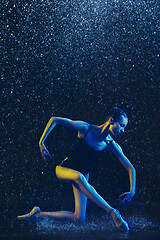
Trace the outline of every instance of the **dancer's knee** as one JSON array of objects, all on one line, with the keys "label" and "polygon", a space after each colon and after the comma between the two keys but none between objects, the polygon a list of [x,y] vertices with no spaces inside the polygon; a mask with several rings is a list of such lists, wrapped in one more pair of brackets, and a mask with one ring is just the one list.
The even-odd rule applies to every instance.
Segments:
[{"label": "dancer's knee", "polygon": [[77,173],[75,178],[75,182],[78,184],[82,183],[87,180],[85,178],[85,177],[82,173],[78,172]]},{"label": "dancer's knee", "polygon": [[55,170],[56,174],[57,177],[61,179],[72,180],[76,182],[77,183],[78,183],[84,179],[85,177],[79,172],[75,170],[59,166],[56,166]]},{"label": "dancer's knee", "polygon": [[60,166],[56,166],[55,171],[57,177],[59,177],[59,172]]},{"label": "dancer's knee", "polygon": [[81,222],[85,221],[85,217],[86,219],[85,214],[76,213],[75,211],[74,215],[74,219],[78,221],[82,221]]}]

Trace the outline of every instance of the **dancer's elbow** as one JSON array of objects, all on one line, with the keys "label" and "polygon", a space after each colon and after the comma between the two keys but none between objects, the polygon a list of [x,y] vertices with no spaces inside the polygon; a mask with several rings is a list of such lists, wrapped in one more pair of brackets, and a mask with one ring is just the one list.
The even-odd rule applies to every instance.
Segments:
[{"label": "dancer's elbow", "polygon": [[74,129],[75,129],[75,127],[72,120],[67,118],[61,117],[56,117],[52,116],[51,118],[53,122],[55,125],[59,125]]}]

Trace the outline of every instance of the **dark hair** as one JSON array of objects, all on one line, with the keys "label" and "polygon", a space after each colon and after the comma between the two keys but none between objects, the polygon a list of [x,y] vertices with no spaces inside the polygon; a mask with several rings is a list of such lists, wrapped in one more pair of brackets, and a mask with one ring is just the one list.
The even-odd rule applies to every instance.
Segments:
[{"label": "dark hair", "polygon": [[122,115],[126,118],[128,119],[128,117],[126,113],[124,111],[117,107],[114,107],[111,113],[111,115],[110,113],[108,118],[107,116],[107,119],[108,121],[111,116],[114,120],[114,121],[118,121],[121,115]]}]

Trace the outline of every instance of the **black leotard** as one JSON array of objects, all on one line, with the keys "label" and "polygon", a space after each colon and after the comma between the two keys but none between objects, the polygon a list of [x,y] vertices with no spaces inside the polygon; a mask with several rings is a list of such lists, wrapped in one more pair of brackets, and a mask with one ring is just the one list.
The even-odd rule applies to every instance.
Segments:
[{"label": "black leotard", "polygon": [[[97,161],[99,161],[101,153],[102,152],[105,150],[100,151],[96,150],[88,145],[85,139],[86,136],[90,130],[92,126],[91,124],[90,126],[84,137],[79,139],[78,144],[75,145],[77,146],[73,146],[68,153],[67,157],[61,162],[60,166],[61,166],[73,169],[78,171],[84,174],[84,175],[93,170],[94,166],[96,166]],[[109,140],[106,140],[107,146],[114,140],[112,139],[109,134]]]}]

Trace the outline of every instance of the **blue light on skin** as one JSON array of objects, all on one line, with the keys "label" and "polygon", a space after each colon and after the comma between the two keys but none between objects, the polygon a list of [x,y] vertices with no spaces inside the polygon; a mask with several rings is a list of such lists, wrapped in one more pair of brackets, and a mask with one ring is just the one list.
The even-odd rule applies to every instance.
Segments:
[{"label": "blue light on skin", "polygon": [[114,120],[112,117],[110,120],[110,125],[109,130],[112,135],[116,137],[122,133],[124,132],[124,130],[128,123],[128,118],[127,118],[122,115],[120,116],[118,121],[114,121]]},{"label": "blue light on skin", "polygon": [[[18,216],[18,220],[19,219],[34,217],[49,217],[61,219],[85,220],[87,198],[91,199],[94,202],[99,206],[104,209],[107,213],[111,215],[115,223],[119,230],[124,231],[128,231],[129,229],[128,225],[123,219],[118,211],[110,206],[98,193],[94,188],[88,181],[89,173],[85,176],[78,171],[63,166],[57,165],[55,169],[56,175],[59,179],[67,180],[71,180],[77,185],[73,185],[73,189],[75,201],[75,211],[71,212],[65,211],[41,212],[38,207],[34,207],[29,214],[25,215]],[[88,133],[85,138],[86,143],[96,150],[101,152],[106,146],[104,140],[110,133],[115,137],[124,131],[124,129],[128,123],[128,119],[124,116],[120,115],[116,122],[113,117],[108,118],[110,119],[100,126],[92,125],[92,127]],[[73,129],[80,132],[84,135],[88,129],[89,125],[88,123],[81,121],[74,121],[70,119],[59,117],[52,117],[47,124],[41,138],[40,139],[39,144],[42,155],[45,161],[46,155],[50,155],[44,144],[45,139],[57,124]],[[124,193],[119,196],[123,198],[121,203],[130,202],[133,197],[135,193],[136,178],[136,174],[135,170],[133,166],[129,160],[124,154],[120,146],[113,140],[108,146],[109,150],[114,154],[127,170],[129,175],[130,185],[130,191]],[[78,184],[78,188],[76,187]]]}]

